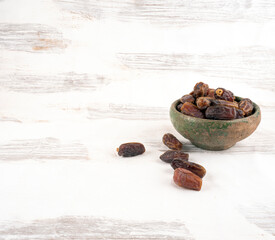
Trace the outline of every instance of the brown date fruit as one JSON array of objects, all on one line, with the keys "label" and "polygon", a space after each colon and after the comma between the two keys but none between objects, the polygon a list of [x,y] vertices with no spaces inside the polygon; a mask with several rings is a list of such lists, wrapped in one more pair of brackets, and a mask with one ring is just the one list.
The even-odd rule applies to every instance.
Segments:
[{"label": "brown date fruit", "polygon": [[209,97],[214,98],[215,89],[209,88],[207,92],[207,95],[205,96]]},{"label": "brown date fruit", "polygon": [[199,118],[204,118],[204,115],[194,104],[187,102],[183,104],[181,108],[181,112],[186,115]]},{"label": "brown date fruit", "polygon": [[196,85],[194,87],[194,91],[193,96],[196,98],[206,96],[208,91],[209,87],[208,85],[202,82],[198,82],[200,83],[196,83]]},{"label": "brown date fruit", "polygon": [[206,172],[205,168],[202,166],[198,164],[191,162],[183,160],[175,159],[170,163],[173,169],[179,168],[183,168],[192,172],[201,178],[203,178],[205,176]]},{"label": "brown date fruit", "polygon": [[234,96],[232,92],[223,88],[217,88],[215,91],[214,95],[216,99],[220,99],[233,102],[234,100]]},{"label": "brown date fruit", "polygon": [[253,104],[251,100],[247,98],[242,99],[239,103],[239,109],[240,109],[244,112],[245,116],[247,116],[251,115],[251,114],[253,110]]},{"label": "brown date fruit", "polygon": [[211,101],[211,105],[215,106],[218,105],[226,106],[231,107],[238,108],[238,103],[236,101],[230,102],[232,101],[227,101],[219,99],[212,99]]},{"label": "brown date fruit", "polygon": [[180,150],[182,147],[183,146],[181,142],[173,135],[169,133],[168,133],[164,135],[162,139],[163,143],[169,148],[173,150]]},{"label": "brown date fruit", "polygon": [[189,158],[189,154],[187,154],[180,150],[169,150],[167,151],[160,156],[160,159],[165,162],[167,163],[171,163],[174,159],[186,160],[187,162]]},{"label": "brown date fruit", "polygon": [[175,168],[173,179],[175,183],[176,184],[181,187],[194,190],[200,191],[201,189],[202,183],[202,179],[198,176],[190,171],[183,168]]},{"label": "brown date fruit", "polygon": [[145,148],[143,144],[135,142],[129,142],[131,143],[127,143],[121,144],[119,148],[117,148],[118,155],[121,156],[126,157],[130,157],[142,154],[145,152]]},{"label": "brown date fruit", "polygon": [[207,119],[222,120],[231,120],[236,118],[236,109],[232,107],[223,106],[219,105],[215,105],[217,106],[211,106],[206,109],[205,114],[205,115]]},{"label": "brown date fruit", "polygon": [[181,103],[179,103],[176,107],[179,112],[182,111],[180,110],[183,104]]},{"label": "brown date fruit", "polygon": [[195,99],[193,96],[188,94],[189,95],[185,95],[180,98],[181,103],[190,102],[190,103],[194,103]]},{"label": "brown date fruit", "polygon": [[196,103],[197,107],[199,108],[197,109],[203,110],[207,108],[211,105],[211,98],[209,97],[200,97],[198,99],[197,97]]},{"label": "brown date fruit", "polygon": [[244,118],[244,112],[240,109],[236,109],[236,119]]}]

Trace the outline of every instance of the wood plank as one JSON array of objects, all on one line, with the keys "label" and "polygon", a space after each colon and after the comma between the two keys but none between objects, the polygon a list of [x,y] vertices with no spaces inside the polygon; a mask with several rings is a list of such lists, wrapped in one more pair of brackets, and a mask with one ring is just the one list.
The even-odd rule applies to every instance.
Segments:
[{"label": "wood plank", "polygon": [[29,139],[24,139],[12,140],[5,143],[0,143],[0,161],[8,161],[31,160],[89,160],[88,154],[88,150],[83,144],[76,142],[67,143],[63,143],[56,138],[51,138]]},{"label": "wood plank", "polygon": [[22,51],[35,53],[46,52],[52,52],[59,53],[63,51],[69,45],[69,41],[64,39],[62,33],[56,29],[52,27],[42,24],[25,23],[20,24],[0,23],[0,49],[15,51]]},{"label": "wood plank", "polygon": [[164,107],[144,106],[140,105],[122,104],[115,104],[111,103],[107,106],[106,105],[102,106],[99,106],[95,104],[93,107],[88,107],[88,112],[89,114],[88,119],[94,119],[113,118],[127,120],[168,120],[169,118],[168,109]]},{"label": "wood plank", "polygon": [[121,63],[129,68],[147,71],[170,71],[192,72],[201,74],[205,76],[227,80],[248,83],[256,88],[263,88],[275,91],[275,82],[274,78],[275,72],[275,49],[261,46],[241,48],[235,50],[227,50],[226,52],[216,53],[201,53],[197,54],[185,53],[172,54],[158,53],[150,53],[146,52],[142,53],[119,53],[117,56]]},{"label": "wood plank", "polygon": [[55,0],[55,2],[64,10],[82,15],[84,17],[92,19],[117,19],[121,21],[136,21],[148,22],[159,25],[170,26],[185,26],[200,23],[208,23],[225,22],[242,21],[263,22],[275,18],[275,3],[271,0],[260,0],[222,1],[215,0],[197,1],[195,2],[190,0],[186,1],[174,0],[150,0],[144,1],[126,0],[114,0],[110,1],[106,0],[97,1],[89,0]]},{"label": "wood plank", "polygon": [[127,221],[112,219],[91,217],[69,216],[65,216],[58,218],[41,220],[37,220],[29,222],[22,222],[18,221],[4,222],[0,222],[0,239],[43,239],[47,240],[52,239],[111,239],[160,239],[183,240],[190,240],[194,239],[189,232],[184,223],[180,222],[144,221],[145,222],[131,221]]},{"label": "wood plank", "polygon": [[252,206],[254,207],[248,206],[243,206],[239,208],[241,213],[252,223],[256,225],[260,228],[263,229],[268,232],[274,236],[275,236],[275,226],[274,228],[275,220],[275,208],[274,204],[266,205],[259,204],[257,205]]},{"label": "wood plank", "polygon": [[[241,155],[246,154],[258,153],[263,154],[275,154],[275,149],[273,141],[273,139],[270,135],[270,132],[269,132],[265,130],[257,130],[248,138],[238,143],[237,142],[235,146],[229,149],[222,152],[222,154],[230,154],[234,154],[234,156],[241,154]],[[189,153],[197,152],[201,153],[205,153],[209,152],[209,151],[198,148],[197,147],[193,145],[186,139],[182,137],[178,138],[184,143],[183,148],[183,150]],[[146,146],[150,146],[155,148],[159,150],[161,155],[163,153],[168,150],[167,149],[162,143],[161,141],[148,141],[150,142],[145,142]],[[216,152],[217,156],[221,154],[220,152]]]},{"label": "wood plank", "polygon": [[59,92],[80,91],[95,91],[101,87],[106,86],[111,82],[111,80],[99,74],[95,74],[81,73],[70,72],[58,73],[54,75],[38,75],[30,72],[26,72],[21,69],[14,72],[4,72],[0,73],[0,86],[3,90],[7,90],[16,92],[35,93],[55,93]]}]

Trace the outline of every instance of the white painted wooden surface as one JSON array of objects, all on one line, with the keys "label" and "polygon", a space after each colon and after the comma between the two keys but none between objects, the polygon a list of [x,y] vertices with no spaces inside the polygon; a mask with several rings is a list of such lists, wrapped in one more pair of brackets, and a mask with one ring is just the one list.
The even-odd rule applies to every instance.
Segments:
[{"label": "white painted wooden surface", "polygon": [[[253,0],[231,1],[205,0],[194,1],[132,0],[80,0],[0,0],[0,239],[192,239],[196,240],[235,239],[275,239],[275,146],[274,114],[275,106],[275,2],[271,0]],[[254,134],[227,151],[211,152],[198,149],[176,133],[170,122],[168,113],[170,104],[176,99],[189,92],[197,81],[205,81],[213,88],[222,86],[231,90],[237,95],[250,98],[261,106],[262,122]],[[195,192],[177,188],[172,181],[173,171],[170,166],[161,162],[158,157],[167,149],[161,142],[162,134],[171,132],[181,139],[192,161],[202,164],[208,170],[201,191]],[[129,141],[139,141],[144,143],[147,150],[144,155],[129,159],[118,158],[115,150],[120,144]]]}]

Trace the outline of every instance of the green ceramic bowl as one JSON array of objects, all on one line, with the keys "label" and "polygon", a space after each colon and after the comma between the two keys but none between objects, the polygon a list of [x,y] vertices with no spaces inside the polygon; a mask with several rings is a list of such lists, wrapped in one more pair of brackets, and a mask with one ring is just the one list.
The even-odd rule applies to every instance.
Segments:
[{"label": "green ceramic bowl", "polygon": [[[241,119],[231,120],[218,120],[202,119],[189,116],[183,114],[176,110],[176,106],[181,102],[177,100],[171,105],[170,112],[170,118],[173,125],[178,132],[184,137],[191,141],[192,144],[200,148],[214,151],[227,149],[233,146],[237,142],[241,141],[249,136],[255,131],[261,120],[261,112],[259,106],[253,102],[254,108],[253,114],[247,117]],[[236,96],[236,101],[240,101],[242,98]]]}]

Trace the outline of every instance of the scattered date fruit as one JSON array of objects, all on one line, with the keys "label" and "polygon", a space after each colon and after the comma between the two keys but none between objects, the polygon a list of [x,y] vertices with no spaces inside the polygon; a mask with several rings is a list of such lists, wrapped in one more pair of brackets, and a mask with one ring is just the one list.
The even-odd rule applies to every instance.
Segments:
[{"label": "scattered date fruit", "polygon": [[178,150],[169,150],[167,151],[160,156],[160,159],[163,161],[167,163],[171,163],[174,159],[179,159],[183,160],[188,161],[189,157],[189,154],[182,152],[184,151]]},{"label": "scattered date fruit", "polygon": [[183,168],[176,168],[174,172],[174,174],[173,179],[176,185],[189,189],[200,191],[201,189],[202,183],[202,179],[198,176],[190,171]]},{"label": "scattered date fruit", "polygon": [[164,135],[162,139],[163,143],[169,148],[173,150],[180,150],[182,147],[183,146],[181,142],[173,135],[169,133],[168,133]]},{"label": "scattered date fruit", "polygon": [[129,142],[131,143],[127,143],[121,144],[119,148],[117,148],[117,151],[119,156],[128,157],[136,156],[144,153],[145,152],[145,148],[143,144],[135,142]]},{"label": "scattered date fruit", "polygon": [[[168,150],[160,156],[160,159],[165,162],[170,164],[174,170],[174,181],[178,186],[190,189],[200,191],[202,184],[202,178],[206,175],[206,171],[204,167],[198,164],[188,161],[190,155],[180,150]],[[182,149],[182,143],[173,135],[169,133],[165,133],[162,139],[164,144],[168,147],[172,149]],[[183,104],[191,104],[193,103],[187,102]]]},{"label": "scattered date fruit", "polygon": [[180,98],[180,103],[176,106],[177,110],[183,114],[193,117],[200,118],[212,119],[217,120],[229,120],[238,119],[250,116],[253,112],[254,108],[253,103],[250,99],[244,98],[239,102],[235,101],[235,97],[233,93],[226,89],[220,87],[216,89],[209,88],[209,86],[202,82],[198,82],[191,93],[185,95]]},{"label": "scattered date fruit", "polygon": [[190,171],[195,174],[201,178],[203,178],[205,176],[206,172],[205,168],[202,166],[198,164],[191,162],[183,160],[178,159],[174,159],[171,163],[172,168],[175,169],[179,168],[183,168]]}]

